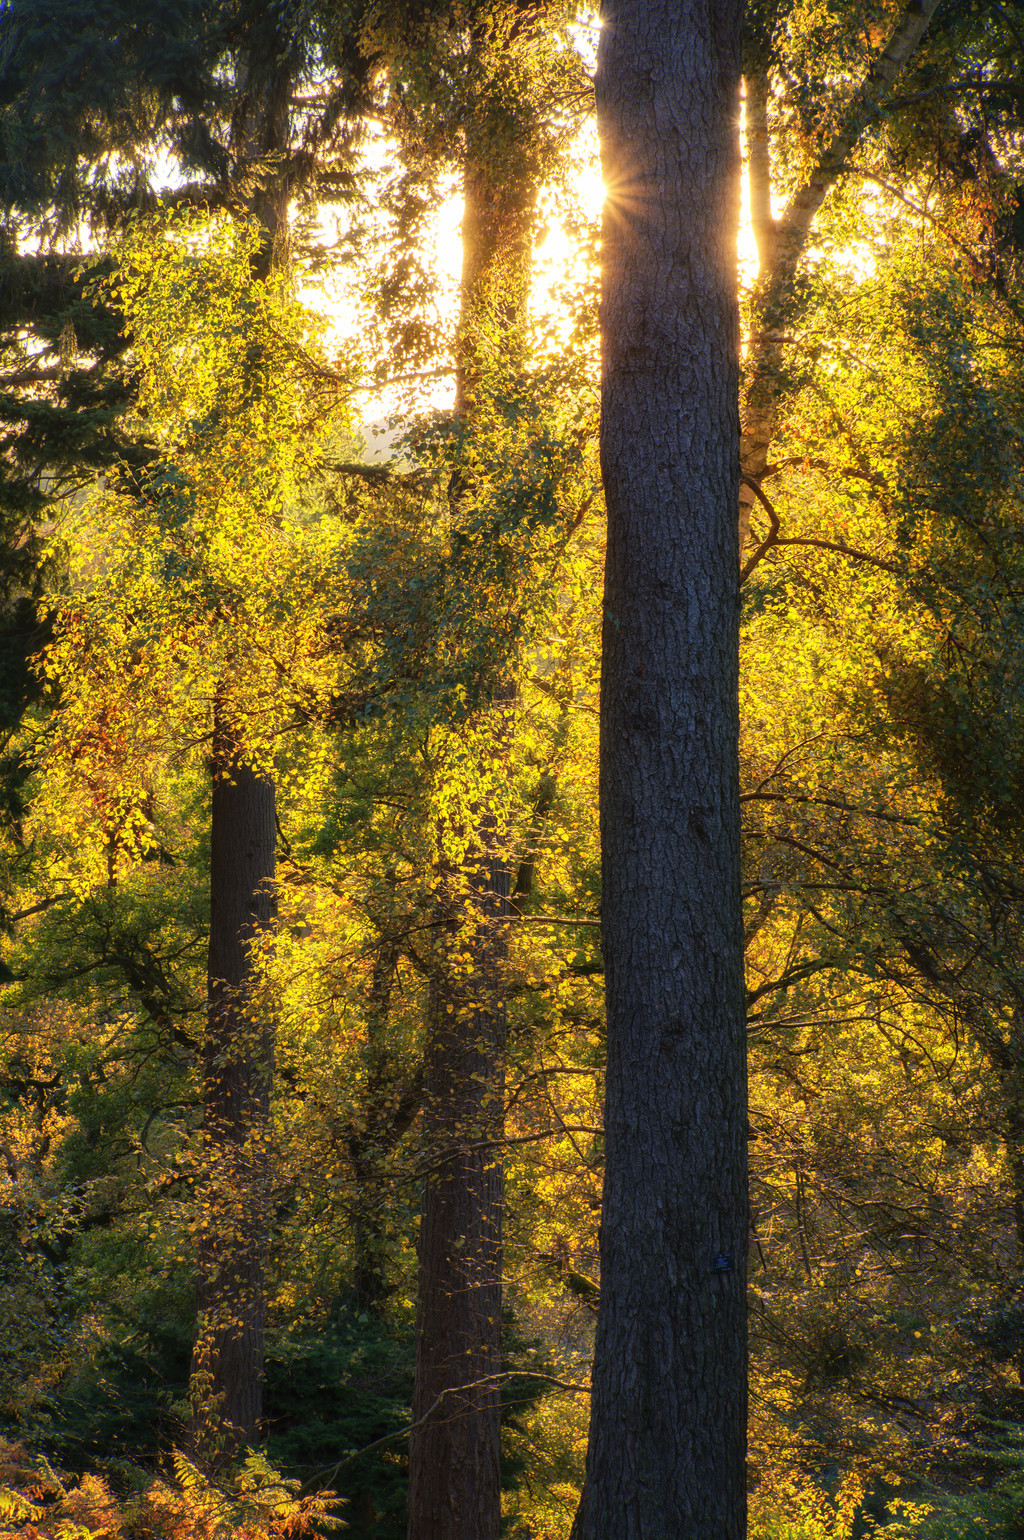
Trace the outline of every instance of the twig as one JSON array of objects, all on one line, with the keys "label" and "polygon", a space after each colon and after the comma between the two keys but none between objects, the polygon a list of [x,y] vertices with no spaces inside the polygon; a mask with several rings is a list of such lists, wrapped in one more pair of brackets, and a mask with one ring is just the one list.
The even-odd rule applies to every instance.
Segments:
[{"label": "twig", "polygon": [[562,1380],[556,1377],[533,1371],[509,1371],[499,1374],[489,1375],[468,1383],[445,1388],[420,1418],[372,1442],[363,1448],[348,1455],[331,1467],[326,1467],[311,1474],[302,1485],[300,1492],[303,1496],[318,1487],[324,1477],[332,1482],[343,1469],[376,1449],[396,1440],[404,1438],[427,1423],[448,1397],[489,1385],[499,1385],[515,1379],[527,1379],[538,1380],[571,1393],[590,1395],[591,1387]]}]

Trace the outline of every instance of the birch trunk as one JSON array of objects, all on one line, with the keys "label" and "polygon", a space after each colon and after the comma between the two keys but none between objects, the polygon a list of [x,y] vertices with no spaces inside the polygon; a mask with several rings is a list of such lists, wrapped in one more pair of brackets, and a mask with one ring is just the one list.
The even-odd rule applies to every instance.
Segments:
[{"label": "birch trunk", "polygon": [[939,0],[908,0],[888,37],[850,101],[840,125],[778,219],[772,219],[768,106],[769,82],[765,74],[750,73],[745,80],[745,121],[750,183],[751,219],[759,258],[755,330],[748,354],[746,399],[743,419],[742,464],[745,479],[739,493],[741,552],[747,539],[756,494],[751,483],[760,483],[768,468],[771,443],[777,429],[781,405],[781,380],[793,284],[816,217],[831,189],[841,178],[872,119],[884,108],[885,99],[923,40]]}]

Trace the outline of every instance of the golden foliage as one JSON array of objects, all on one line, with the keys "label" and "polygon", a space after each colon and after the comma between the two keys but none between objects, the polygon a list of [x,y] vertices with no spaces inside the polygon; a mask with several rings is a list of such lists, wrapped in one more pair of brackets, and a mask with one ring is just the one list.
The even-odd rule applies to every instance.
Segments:
[{"label": "golden foliage", "polygon": [[332,1492],[301,1496],[297,1482],[283,1480],[259,1454],[250,1454],[231,1483],[214,1485],[186,1456],[176,1451],[172,1457],[173,1478],[157,1478],[121,1500],[102,1477],[90,1473],[71,1479],[19,1444],[0,1440],[0,1524],[0,1540],[167,1540],[298,1540],[319,1534],[324,1527],[345,1527],[337,1512],[340,1501]]}]

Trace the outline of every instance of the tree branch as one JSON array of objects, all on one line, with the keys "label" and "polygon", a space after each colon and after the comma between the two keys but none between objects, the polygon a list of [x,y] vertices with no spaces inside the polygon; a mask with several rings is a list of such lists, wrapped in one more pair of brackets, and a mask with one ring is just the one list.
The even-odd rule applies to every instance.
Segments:
[{"label": "tree branch", "polygon": [[832,138],[809,178],[793,195],[777,227],[778,235],[775,258],[775,271],[769,279],[774,289],[792,278],[804,248],[812,223],[826,196],[844,170],[849,156],[889,90],[922,40],[938,5],[938,0],[908,0],[885,47],[875,61],[847,110],[845,121]]},{"label": "tree branch", "polygon": [[771,528],[769,532],[741,569],[740,584],[744,582],[763,557],[772,547],[791,546],[807,546],[836,552],[855,560],[869,564],[896,576],[905,577],[906,573],[900,567],[841,542],[829,541],[813,537],[781,537],[779,515],[757,481],[751,476],[741,473],[741,481],[751,489],[768,514]]}]

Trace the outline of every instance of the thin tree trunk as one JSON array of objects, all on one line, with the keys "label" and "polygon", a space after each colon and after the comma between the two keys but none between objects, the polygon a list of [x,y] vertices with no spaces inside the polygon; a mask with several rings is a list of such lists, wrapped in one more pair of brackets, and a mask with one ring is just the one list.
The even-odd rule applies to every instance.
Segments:
[{"label": "thin tree trunk", "polygon": [[748,164],[750,219],[758,256],[759,270],[769,272],[773,264],[776,227],[771,208],[771,169],[768,112],[769,83],[766,74],[752,73],[744,80],[744,122]]},{"label": "thin tree trunk", "polygon": [[[212,759],[210,918],[208,1018],[203,1071],[203,1165],[196,1293],[197,1315],[190,1381],[193,1450],[210,1469],[228,1462],[243,1444],[256,1441],[261,1433],[266,1323],[266,1271],[269,1251],[270,1119],[275,1027],[257,995],[258,977],[252,945],[272,925],[275,913],[276,807],[274,782],[252,769],[219,700],[215,705]],[[274,28],[272,39],[254,37],[239,66],[238,95],[231,130],[233,173],[243,204],[258,221],[264,238],[252,262],[253,277],[264,280],[285,252],[289,188],[280,164],[288,146],[289,104],[295,65],[287,40]]]},{"label": "thin tree trunk", "polygon": [[230,733],[218,715],[214,739],[211,832],[211,914],[208,1021],[204,1059],[203,1186],[197,1274],[197,1336],[192,1363],[193,1441],[196,1452],[206,1465],[216,1466],[231,1458],[241,1444],[258,1438],[262,1413],[269,1199],[269,1115],[274,1039],[268,1015],[254,995],[253,948],[274,922],[275,798],[274,785],[240,761]]},{"label": "thin tree trunk", "polygon": [[[743,473],[749,480],[742,481],[739,490],[739,549],[741,558],[749,536],[751,515],[757,497],[751,482],[760,483],[767,466],[771,440],[775,431],[777,406],[770,384],[776,379],[783,351],[778,336],[768,336],[762,330],[751,344],[753,382],[747,396],[741,444]],[[759,277],[763,280],[775,272],[778,227],[771,214],[771,169],[768,115],[768,83],[767,76],[751,74],[745,78],[744,122],[748,162],[748,182],[752,228],[758,255]]]},{"label": "thin tree trunk", "polygon": [[473,958],[468,976],[461,985],[451,955],[439,971],[434,990],[425,1064],[424,1134],[431,1168],[425,1177],[419,1247],[416,1376],[410,1446],[409,1540],[497,1540],[500,1527],[500,1409],[504,1097],[506,1026],[503,976],[510,872],[497,847],[495,821],[482,819],[476,869],[467,894],[467,868],[450,872],[440,902],[447,915],[451,952]]},{"label": "thin tree trunk", "polygon": [[737,500],[739,459],[737,282],[739,46],[739,0],[606,0],[598,59],[597,106],[605,187],[602,270],[603,363],[601,457],[608,512],[601,718],[603,937],[608,1017],[605,1190],[601,1230],[601,1277],[589,1450],[575,1540],[738,1540],[745,1535],[746,1307],[746,1070],[739,857]]},{"label": "thin tree trunk", "polygon": [[393,1077],[389,1074],[386,1033],[393,983],[398,961],[398,946],[391,941],[382,943],[376,957],[367,1011],[366,1078],[367,1119],[364,1127],[351,1133],[347,1139],[356,1191],[356,1205],[352,1216],[353,1242],[353,1291],[358,1309],[381,1314],[390,1292],[386,1275],[387,1237],[383,1211],[385,1186],[380,1135],[392,1101]]},{"label": "thin tree trunk", "polygon": [[[817,214],[833,186],[840,180],[863,134],[925,36],[939,0],[907,0],[885,44],[870,65],[835,132],[777,220],[772,219],[768,111],[769,82],[765,75],[752,72],[747,76],[745,122],[749,161],[751,216],[759,260],[755,310],[756,324],[749,351],[742,445],[742,466],[745,477],[759,483],[768,466],[771,441],[776,431],[782,397],[781,380],[785,354],[787,322],[793,298],[793,284]],[[756,495],[749,482],[742,483],[739,495],[741,550],[747,537]]]},{"label": "thin tree trunk", "polygon": [[[504,1090],[506,1027],[504,972],[510,875],[494,810],[486,801],[469,813],[475,825],[469,849],[458,870],[441,863],[438,913],[444,922],[425,1051],[424,1132],[432,1168],[425,1180],[420,1232],[416,1378],[410,1443],[409,1540],[498,1540],[500,1525],[500,1404]],[[488,132],[475,144],[471,124],[464,176],[463,266],[455,412],[471,424],[476,405],[482,330],[498,324],[504,346],[513,347],[525,314],[538,175],[513,144],[501,147]],[[490,764],[482,767],[485,785],[508,775],[515,693],[511,678],[492,684]],[[462,503],[473,497],[471,483],[454,477],[450,497]]]},{"label": "thin tree trunk", "polygon": [[387,1024],[400,953],[397,942],[386,939],[381,942],[375,963],[367,1010],[365,1122],[350,1131],[347,1138],[356,1195],[352,1216],[353,1290],[357,1308],[382,1316],[396,1285],[390,1276],[387,1210],[390,1184],[387,1162],[422,1107],[423,1073],[399,1080],[387,1048]]}]

